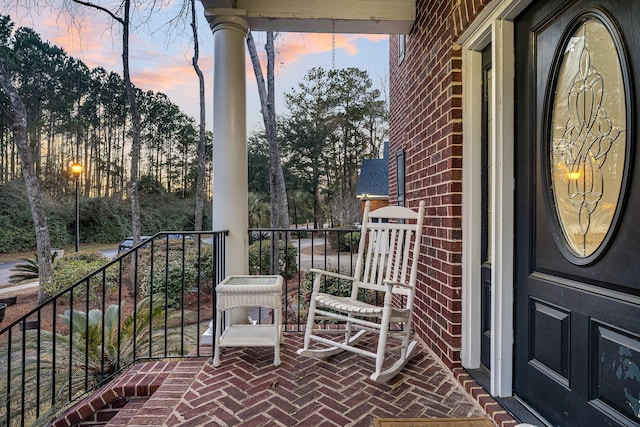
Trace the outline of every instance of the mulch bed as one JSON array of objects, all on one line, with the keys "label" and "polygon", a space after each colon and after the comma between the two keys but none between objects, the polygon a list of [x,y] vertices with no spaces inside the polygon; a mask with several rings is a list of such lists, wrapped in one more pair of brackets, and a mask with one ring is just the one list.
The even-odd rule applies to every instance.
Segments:
[{"label": "mulch bed", "polygon": [[[3,329],[8,326],[14,321],[22,317],[37,306],[38,288],[36,287],[20,290],[13,292],[2,294],[2,298],[17,296],[16,303],[6,307],[4,318],[0,324],[0,329]],[[49,310],[49,318],[51,312]]]}]

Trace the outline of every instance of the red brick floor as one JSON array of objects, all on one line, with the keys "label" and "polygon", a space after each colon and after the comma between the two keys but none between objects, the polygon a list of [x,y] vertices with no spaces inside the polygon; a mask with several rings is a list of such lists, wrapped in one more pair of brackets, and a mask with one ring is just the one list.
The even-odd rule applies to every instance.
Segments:
[{"label": "red brick floor", "polygon": [[[212,367],[210,357],[169,362],[152,362],[135,366],[76,407],[54,423],[55,427],[79,424],[79,418],[88,419],[87,414],[100,411],[102,405],[125,397],[130,400],[106,425],[111,427],[132,426],[373,426],[373,418],[490,417],[501,427],[515,426],[516,422],[462,370],[451,372],[445,369],[423,345],[402,372],[388,383],[378,384],[369,380],[374,360],[346,352],[325,361],[300,357],[294,352],[301,346],[302,334],[286,334],[281,351],[281,367],[273,367],[273,351],[268,348],[223,348],[221,355],[221,367]],[[83,425],[99,425],[92,422]]]}]

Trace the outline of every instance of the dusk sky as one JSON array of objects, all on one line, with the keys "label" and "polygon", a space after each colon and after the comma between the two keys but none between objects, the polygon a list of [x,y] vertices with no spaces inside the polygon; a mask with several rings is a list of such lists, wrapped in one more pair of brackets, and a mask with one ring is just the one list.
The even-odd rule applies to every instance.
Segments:
[{"label": "dusk sky", "polygon": [[[154,12],[150,21],[133,29],[130,40],[130,62],[133,83],[143,90],[151,90],[164,93],[188,115],[198,118],[198,89],[197,78],[191,65],[191,59],[193,55],[190,28],[183,23],[180,30],[169,32],[168,27],[160,28],[176,15],[178,1],[167,1],[163,8]],[[281,33],[276,40],[276,114],[285,113],[283,92],[288,92],[300,82],[311,67],[331,68],[335,59],[335,68],[358,67],[367,71],[375,86],[388,97],[388,35],[363,35],[288,33]],[[17,26],[31,27],[45,40],[64,48],[67,53],[82,60],[91,68],[101,66],[122,75],[121,50],[121,37],[119,26],[113,25],[106,14],[83,8],[83,16],[74,23],[58,10],[40,8],[39,12],[11,9],[6,11]],[[207,110],[206,114],[207,128],[212,129],[213,37],[205,18],[202,5],[197,1],[200,47],[200,65],[205,75]],[[258,95],[250,59],[247,54],[247,133],[262,129]],[[254,33],[254,39],[264,67],[264,43],[266,39],[264,33]]]}]

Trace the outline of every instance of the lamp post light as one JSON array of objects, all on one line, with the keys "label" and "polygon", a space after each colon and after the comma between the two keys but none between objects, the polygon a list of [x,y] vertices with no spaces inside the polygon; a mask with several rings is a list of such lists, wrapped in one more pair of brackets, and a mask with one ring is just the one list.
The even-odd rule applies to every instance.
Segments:
[{"label": "lamp post light", "polygon": [[80,163],[74,162],[76,163],[71,164],[69,169],[74,178],[75,182],[75,252],[79,252],[79,202],[78,198],[79,188],[79,177],[82,172],[83,168]]}]

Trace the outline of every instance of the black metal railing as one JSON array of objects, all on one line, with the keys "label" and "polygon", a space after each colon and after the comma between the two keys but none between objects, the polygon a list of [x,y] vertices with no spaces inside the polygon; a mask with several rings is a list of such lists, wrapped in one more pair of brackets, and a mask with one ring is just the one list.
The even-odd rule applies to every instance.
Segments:
[{"label": "black metal railing", "polygon": [[[200,356],[201,337],[213,316],[213,286],[224,278],[225,232],[167,232],[157,234],[135,246],[68,288],[54,294],[44,303],[0,330],[0,426],[46,424],[61,409],[112,378],[135,362],[159,358]],[[71,254],[66,257],[80,264],[89,262],[92,255]],[[53,282],[45,287],[50,292],[56,288]]]},{"label": "black metal railing", "polygon": [[[201,338],[214,314],[215,300],[214,286],[225,278],[225,232],[162,232],[135,246],[68,288],[56,293],[44,303],[0,331],[0,425],[21,426],[47,422],[63,409],[113,378],[124,369],[136,362],[154,359],[200,357]],[[300,332],[304,323],[311,289],[311,276],[306,273],[313,267],[351,273],[355,267],[359,231],[355,229],[249,229],[249,274],[282,274],[285,278],[283,293],[283,320],[286,332]],[[270,309],[254,308],[248,313],[252,320],[261,323],[274,321]],[[278,244],[278,272],[271,267],[277,240]],[[338,283],[324,283],[328,287],[342,286]]]},{"label": "black metal railing", "polygon": [[[284,301],[282,318],[286,332],[302,332],[307,316],[307,311],[312,288],[312,276],[308,273],[311,268],[339,271],[345,274],[352,274],[355,268],[356,258],[360,236],[359,230],[352,228],[313,229],[307,228],[296,228],[292,229],[249,229],[249,274],[280,274],[285,278],[283,291]],[[324,283],[324,288],[333,287],[332,292],[349,293],[350,283],[337,281]],[[271,311],[255,310],[249,316],[254,320],[259,319],[260,323],[272,321]],[[271,262],[275,253],[275,245],[271,244],[277,240],[278,244],[278,271],[274,271]]]}]

